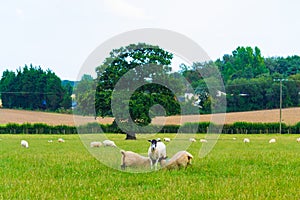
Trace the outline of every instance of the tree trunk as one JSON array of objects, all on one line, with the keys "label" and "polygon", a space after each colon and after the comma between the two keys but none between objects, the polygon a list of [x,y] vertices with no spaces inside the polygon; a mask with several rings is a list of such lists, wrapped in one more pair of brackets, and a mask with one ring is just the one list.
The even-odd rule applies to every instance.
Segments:
[{"label": "tree trunk", "polygon": [[136,136],[135,133],[127,133],[126,136],[126,138],[124,139],[129,140],[136,140]]}]

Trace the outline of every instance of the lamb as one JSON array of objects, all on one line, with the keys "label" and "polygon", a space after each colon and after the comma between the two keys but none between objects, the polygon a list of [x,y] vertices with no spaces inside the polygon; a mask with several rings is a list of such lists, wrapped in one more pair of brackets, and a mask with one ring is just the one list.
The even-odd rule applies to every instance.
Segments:
[{"label": "lamb", "polygon": [[189,141],[192,142],[196,142],[196,139],[194,138],[189,138]]},{"label": "lamb", "polygon": [[140,155],[136,153],[131,151],[126,151],[122,150],[120,151],[122,155],[121,162],[121,169],[124,170],[125,170],[126,167],[145,168],[151,169],[152,162],[150,158],[149,157],[145,157]]},{"label": "lamb", "polygon": [[169,138],[164,138],[165,143],[166,142],[170,142],[172,140]]},{"label": "lamb", "polygon": [[102,143],[97,141],[92,142],[90,143],[90,147],[98,147],[102,146]]},{"label": "lamb", "polygon": [[162,159],[167,157],[166,152],[166,147],[164,143],[160,141],[154,139],[152,140],[147,140],[151,143],[149,148],[148,151],[148,155],[152,161],[151,170],[153,165],[155,166],[155,170],[157,169],[157,165],[159,161],[159,159]]},{"label": "lamb", "polygon": [[114,142],[114,141],[109,140],[105,140],[102,142],[104,146],[117,147],[115,143]]},{"label": "lamb", "polygon": [[275,140],[277,139],[273,138],[269,140],[269,143],[275,143],[277,141]]},{"label": "lamb", "polygon": [[189,152],[185,151],[179,151],[170,159],[169,160],[163,159],[160,160],[162,167],[169,170],[172,169],[180,169],[182,167],[186,168],[187,166],[192,164],[192,161],[193,157]]},{"label": "lamb", "polygon": [[209,142],[205,139],[200,139],[200,142],[202,143],[206,143]]},{"label": "lamb", "polygon": [[248,138],[244,138],[243,142],[246,143],[250,143],[250,139]]},{"label": "lamb", "polygon": [[59,143],[64,143],[66,141],[64,139],[60,138],[58,140]]},{"label": "lamb", "polygon": [[298,142],[300,142],[300,137],[295,140]]},{"label": "lamb", "polygon": [[29,145],[27,141],[25,140],[21,140],[21,146],[27,148],[29,148]]}]

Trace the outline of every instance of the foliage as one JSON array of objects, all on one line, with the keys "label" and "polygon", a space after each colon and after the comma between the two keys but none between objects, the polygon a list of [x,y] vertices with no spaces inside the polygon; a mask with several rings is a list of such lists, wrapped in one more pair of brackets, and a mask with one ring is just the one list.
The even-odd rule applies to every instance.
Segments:
[{"label": "foliage", "polygon": [[62,107],[66,109],[71,108],[71,98],[72,88],[68,83],[64,88],[61,84],[61,80],[52,72],[50,70],[44,71],[39,67],[33,67],[31,64],[29,68],[26,64],[22,71],[21,69],[17,70],[17,74],[8,70],[4,71],[0,83],[0,88],[3,107],[8,108],[14,108],[31,109],[29,110],[38,109],[46,109],[52,111],[54,111]]},{"label": "foliage", "polygon": [[[97,67],[97,85],[95,99],[95,107],[96,115],[101,117],[112,116],[114,111],[115,121],[119,123],[127,123],[128,131],[134,131],[132,123],[143,126],[148,125],[151,121],[151,114],[153,106],[160,105],[164,107],[167,115],[171,115],[178,114],[180,110],[179,103],[176,101],[174,92],[180,91],[181,87],[181,83],[170,74],[171,70],[170,66],[173,55],[157,46],[141,43],[137,44],[132,44],[128,46],[112,50],[101,66]],[[170,90],[169,86],[175,86],[174,90]]]}]

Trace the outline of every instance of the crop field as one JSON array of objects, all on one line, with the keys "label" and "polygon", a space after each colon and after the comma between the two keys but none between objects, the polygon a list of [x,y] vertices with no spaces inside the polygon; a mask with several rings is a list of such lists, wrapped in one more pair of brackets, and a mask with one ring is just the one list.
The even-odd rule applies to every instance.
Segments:
[{"label": "crop field", "polygon": [[[300,143],[296,142],[297,135],[221,135],[211,152],[202,159],[197,155],[203,144],[199,142],[199,138],[205,138],[204,134],[196,134],[197,142],[191,143],[187,150],[194,155],[193,164],[186,169],[169,171],[161,170],[144,173],[129,173],[130,168],[124,172],[115,168],[108,167],[94,157],[90,152],[100,152],[116,151],[111,147],[105,147],[95,148],[85,147],[79,135],[16,135],[2,134],[0,138],[0,199],[281,199],[300,199]],[[174,138],[176,134],[156,135],[137,135],[138,139],[134,141],[126,141],[124,135],[108,134],[108,138],[113,140],[122,149],[140,152],[147,152],[149,145],[146,138],[167,137]],[[29,149],[22,148],[20,142],[23,138],[29,142]],[[276,138],[277,142],[272,144],[268,144],[269,138]],[[56,140],[61,137],[65,139],[65,143],[58,143]],[[245,137],[250,139],[251,143],[242,143]],[[119,164],[121,156],[112,159]],[[168,147],[173,143],[167,143],[167,152],[169,156]],[[47,142],[53,140],[52,144]]]}]

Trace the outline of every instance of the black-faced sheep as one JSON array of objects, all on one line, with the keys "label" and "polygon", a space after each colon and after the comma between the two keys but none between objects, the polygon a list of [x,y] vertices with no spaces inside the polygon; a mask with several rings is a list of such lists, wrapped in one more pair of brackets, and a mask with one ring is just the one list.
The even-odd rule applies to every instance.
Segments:
[{"label": "black-faced sheep", "polygon": [[152,162],[150,158],[149,157],[145,157],[140,155],[136,153],[131,151],[126,151],[122,150],[120,151],[122,155],[121,162],[121,169],[123,169],[123,171],[126,167],[130,167],[141,168],[150,169],[152,164]]},{"label": "black-faced sheep", "polygon": [[180,169],[182,167],[186,168],[189,164],[190,166],[193,158],[193,157],[189,152],[185,151],[179,151],[171,158],[169,160],[165,159],[161,159],[160,162],[163,168],[168,169]]},{"label": "black-faced sheep", "polygon": [[[152,165],[154,165],[156,170],[157,168],[157,164],[159,160],[167,157],[166,152],[166,147],[164,143],[160,141],[154,139],[152,140],[147,140],[151,143],[149,148],[148,151],[148,155],[152,162]],[[151,167],[152,169],[152,166]]]}]

